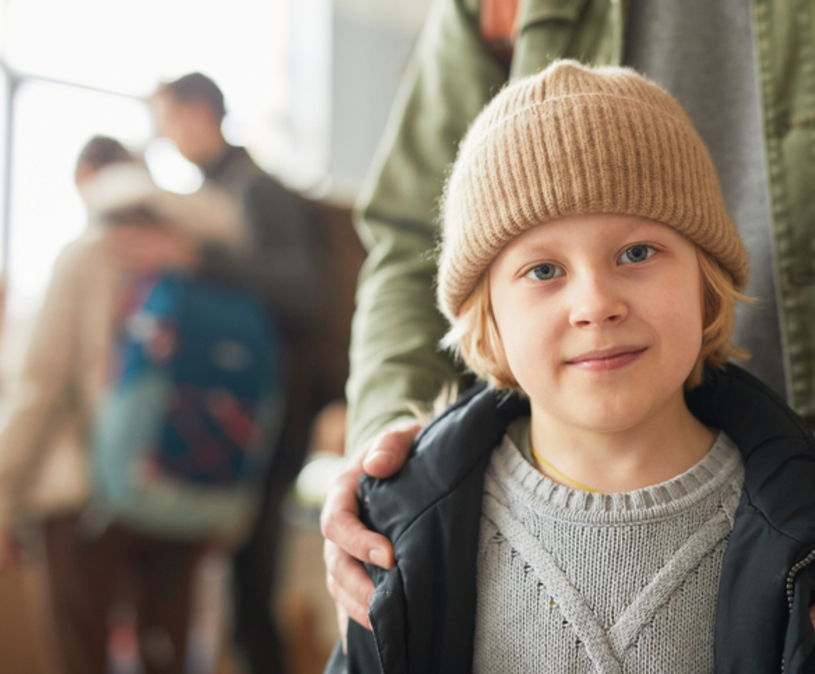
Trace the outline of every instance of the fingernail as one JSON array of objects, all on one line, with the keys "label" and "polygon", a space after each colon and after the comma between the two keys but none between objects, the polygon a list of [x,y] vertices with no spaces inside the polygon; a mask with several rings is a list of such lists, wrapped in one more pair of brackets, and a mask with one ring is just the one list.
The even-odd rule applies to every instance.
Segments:
[{"label": "fingernail", "polygon": [[391,463],[391,458],[389,454],[383,451],[376,451],[368,457],[366,463],[372,463],[377,462],[381,464],[385,468],[389,467]]},{"label": "fingernail", "polygon": [[370,561],[375,565],[385,569],[389,569],[390,565],[388,555],[383,551],[379,549],[374,549],[370,551],[369,556]]}]

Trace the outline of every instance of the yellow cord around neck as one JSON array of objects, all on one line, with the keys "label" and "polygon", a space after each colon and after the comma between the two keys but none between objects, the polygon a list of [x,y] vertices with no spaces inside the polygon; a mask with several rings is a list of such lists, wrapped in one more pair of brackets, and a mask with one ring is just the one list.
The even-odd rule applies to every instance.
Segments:
[{"label": "yellow cord around neck", "polygon": [[568,477],[558,470],[541,456],[537,452],[530,442],[530,448],[535,458],[547,469],[558,476],[563,480],[577,487],[582,490],[593,493],[602,493],[599,491],[586,486]]}]

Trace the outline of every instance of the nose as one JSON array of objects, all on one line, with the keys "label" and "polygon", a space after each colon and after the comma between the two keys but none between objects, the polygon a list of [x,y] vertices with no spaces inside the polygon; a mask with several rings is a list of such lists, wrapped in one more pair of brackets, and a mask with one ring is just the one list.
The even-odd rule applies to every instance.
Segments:
[{"label": "nose", "polygon": [[587,274],[573,281],[570,314],[570,321],[573,326],[583,328],[595,326],[600,327],[622,322],[628,314],[628,305],[613,280],[598,274]]}]

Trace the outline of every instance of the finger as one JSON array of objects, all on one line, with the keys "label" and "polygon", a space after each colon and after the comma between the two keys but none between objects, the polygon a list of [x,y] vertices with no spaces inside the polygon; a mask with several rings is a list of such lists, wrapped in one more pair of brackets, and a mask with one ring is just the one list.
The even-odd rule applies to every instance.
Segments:
[{"label": "finger", "polygon": [[346,554],[330,541],[326,541],[323,547],[323,556],[326,568],[326,584],[337,609],[337,620],[344,651],[347,647],[348,616],[370,631],[371,624],[368,618],[368,610],[374,590],[374,585],[362,565]]},{"label": "finger", "polygon": [[333,542],[356,559],[369,562],[386,569],[390,568],[394,562],[392,547],[385,537],[368,530],[359,519],[359,512],[356,494],[358,478],[362,470],[355,463],[338,477],[329,489],[321,516],[321,530],[324,537]]},{"label": "finger", "polygon": [[379,436],[365,454],[363,465],[365,472],[373,477],[382,478],[390,477],[403,466],[406,460],[411,446],[416,436],[423,427],[419,424],[413,424],[405,428],[389,431]]},{"label": "finger", "polygon": [[347,631],[348,615],[343,608],[338,605],[336,606],[338,629],[342,643],[343,653],[347,655]]},{"label": "finger", "polygon": [[334,599],[339,611],[340,606],[345,611],[350,618],[366,629],[371,630],[372,628],[368,616],[368,605],[364,603],[359,602],[345,591],[342,587],[338,585],[332,576],[327,575],[327,585],[331,594]]},{"label": "finger", "polygon": [[328,488],[323,508],[321,514],[321,527],[324,537],[334,540],[332,528],[334,524],[333,517],[341,512],[357,517],[359,510],[356,493],[359,479],[363,473],[361,465],[361,458],[357,457],[354,461],[337,476]]},{"label": "finger", "polygon": [[814,629],[815,627],[815,605],[814,605],[810,607],[810,616],[813,626]]},{"label": "finger", "polygon": [[[359,562],[330,541],[326,541],[324,545],[324,559],[327,572],[334,582],[346,592],[352,599],[354,603],[363,606],[366,612],[375,588],[368,574]],[[346,607],[350,614],[350,607]]]},{"label": "finger", "polygon": [[347,510],[338,510],[328,513],[324,507],[322,525],[323,535],[352,557],[358,560],[368,562],[385,569],[391,568],[395,562],[391,545],[387,538],[367,529],[358,518],[358,514]]}]

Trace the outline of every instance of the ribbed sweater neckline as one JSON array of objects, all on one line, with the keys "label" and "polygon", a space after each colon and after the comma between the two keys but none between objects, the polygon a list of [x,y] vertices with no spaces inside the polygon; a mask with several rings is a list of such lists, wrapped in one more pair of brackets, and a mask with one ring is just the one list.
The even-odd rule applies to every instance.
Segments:
[{"label": "ribbed sweater neckline", "polygon": [[665,482],[629,492],[610,494],[600,494],[576,490],[554,482],[532,467],[507,435],[493,456],[486,486],[487,490],[510,507],[522,505],[542,516],[578,522],[616,524],[652,521],[676,515],[689,509],[711,494],[722,489],[727,482],[732,482],[733,489],[740,489],[741,458],[737,448],[725,433],[719,432],[709,452],[700,461],[685,472]]}]

